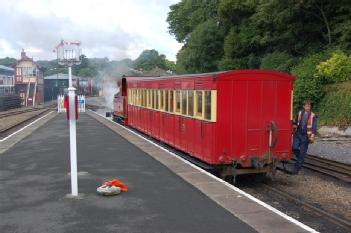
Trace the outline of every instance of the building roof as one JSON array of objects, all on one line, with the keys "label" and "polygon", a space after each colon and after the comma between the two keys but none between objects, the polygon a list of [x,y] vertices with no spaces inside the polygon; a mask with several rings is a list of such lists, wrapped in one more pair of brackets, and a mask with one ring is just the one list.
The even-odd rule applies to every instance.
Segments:
[{"label": "building roof", "polygon": [[[58,73],[60,74],[54,74],[49,76],[45,76],[44,79],[45,80],[54,80],[58,79],[63,80],[68,80],[68,74]],[[83,78],[78,76],[72,75],[72,79],[74,79],[74,80],[78,78],[78,79],[82,79]]]},{"label": "building roof", "polygon": [[13,75],[14,73],[14,69],[6,66],[0,65],[0,74],[5,75]]},{"label": "building roof", "polygon": [[20,63],[24,61],[28,61],[33,63],[36,67],[37,65],[37,68],[41,70],[42,68],[42,66],[41,66],[32,59],[34,58],[30,58],[26,55],[26,51],[25,53],[24,49],[22,49],[21,56],[21,58],[20,59],[16,61],[16,65],[12,66],[15,67]]}]

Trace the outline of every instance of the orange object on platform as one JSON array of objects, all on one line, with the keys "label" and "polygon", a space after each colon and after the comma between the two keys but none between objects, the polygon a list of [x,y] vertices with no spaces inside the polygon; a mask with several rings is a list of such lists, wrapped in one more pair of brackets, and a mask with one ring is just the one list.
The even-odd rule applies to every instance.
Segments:
[{"label": "orange object on platform", "polygon": [[122,192],[127,192],[128,190],[127,186],[123,183],[117,179],[112,179],[114,180],[107,181],[103,183],[103,185],[110,186],[115,186],[120,188]]}]

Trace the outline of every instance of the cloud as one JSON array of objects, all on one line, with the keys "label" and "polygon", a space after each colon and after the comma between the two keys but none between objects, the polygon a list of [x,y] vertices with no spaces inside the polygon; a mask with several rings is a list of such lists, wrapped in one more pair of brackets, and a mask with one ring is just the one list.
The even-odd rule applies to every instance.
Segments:
[{"label": "cloud", "polygon": [[103,1],[93,0],[78,1],[70,0],[25,0],[9,0],[1,3],[0,14],[2,19],[7,19],[0,21],[0,57],[9,56],[18,57],[21,49],[25,49],[36,59],[53,59],[56,55],[51,52],[61,39],[70,40],[81,40],[83,53],[90,57],[107,57],[111,59],[135,58],[145,49],[155,49],[164,54],[171,60],[175,60],[175,55],[181,46],[168,32],[166,20],[169,5],[176,3],[175,0],[164,1],[128,0],[107,0]]}]

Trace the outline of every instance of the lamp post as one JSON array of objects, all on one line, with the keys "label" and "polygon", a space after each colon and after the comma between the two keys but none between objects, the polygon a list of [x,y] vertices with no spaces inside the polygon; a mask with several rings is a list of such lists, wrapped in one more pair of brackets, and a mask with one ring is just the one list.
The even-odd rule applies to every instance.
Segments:
[{"label": "lamp post", "polygon": [[80,56],[81,56],[80,42],[77,41],[73,42],[66,42],[62,40],[58,46],[56,47],[57,51],[57,57],[59,65],[64,65],[68,66],[69,82],[68,94],[69,98],[69,116],[70,138],[70,154],[71,176],[71,192],[72,196],[78,196],[78,188],[77,165],[77,159],[76,138],[76,122],[75,115],[76,117],[75,108],[75,90],[77,90],[73,87],[72,76],[72,66],[81,64]]}]

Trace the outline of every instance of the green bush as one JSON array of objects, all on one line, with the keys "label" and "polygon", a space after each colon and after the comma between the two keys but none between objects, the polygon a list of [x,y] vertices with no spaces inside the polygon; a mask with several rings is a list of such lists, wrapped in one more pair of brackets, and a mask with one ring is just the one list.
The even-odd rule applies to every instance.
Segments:
[{"label": "green bush", "polygon": [[335,125],[343,128],[351,125],[351,82],[346,82],[348,83],[343,83],[338,86],[328,86],[326,89],[326,93],[325,97],[321,101],[317,110],[317,114],[319,121],[319,125]]},{"label": "green bush", "polygon": [[328,55],[326,51],[322,53],[319,53],[311,55],[300,60],[300,61],[296,66],[292,68],[291,73],[297,78],[294,83],[294,111],[295,113],[301,108],[302,104],[305,99],[311,99],[316,106],[317,106],[324,94],[322,86],[322,82],[316,74],[316,65],[323,61],[327,59]]},{"label": "green bush", "polygon": [[335,51],[329,59],[320,63],[316,66],[317,71],[317,75],[321,77],[324,81],[326,83],[336,83],[351,80],[351,56],[349,56],[343,52],[341,51]]}]

